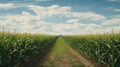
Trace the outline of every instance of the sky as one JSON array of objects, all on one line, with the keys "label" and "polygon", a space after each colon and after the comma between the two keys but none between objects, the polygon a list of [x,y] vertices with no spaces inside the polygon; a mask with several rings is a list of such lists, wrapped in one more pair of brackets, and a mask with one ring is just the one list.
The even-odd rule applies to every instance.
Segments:
[{"label": "sky", "polygon": [[109,33],[113,31],[116,32],[120,32],[120,0],[0,0],[0,31],[6,31],[22,33],[37,33],[46,34],[65,35],[72,35],[87,34],[94,33],[92,34],[101,33]]}]

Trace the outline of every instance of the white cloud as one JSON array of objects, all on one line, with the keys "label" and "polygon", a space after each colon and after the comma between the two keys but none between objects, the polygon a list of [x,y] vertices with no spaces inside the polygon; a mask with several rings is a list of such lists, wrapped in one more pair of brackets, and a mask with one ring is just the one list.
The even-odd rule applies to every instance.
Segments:
[{"label": "white cloud", "polygon": [[112,32],[116,33],[119,33],[120,31],[120,26],[111,26],[113,27],[109,27],[102,30],[104,34],[105,33],[114,33]]},{"label": "white cloud", "polygon": [[60,33],[64,35],[67,34],[65,35],[70,34],[82,34],[95,33],[98,31],[100,31],[101,26],[100,25],[92,24],[86,24],[78,23],[76,24],[57,24],[53,25],[53,30],[52,28],[53,31],[58,33],[59,34]]},{"label": "white cloud", "polygon": [[[95,24],[91,23],[86,24],[82,23],[79,23],[81,19],[97,21],[101,19],[105,19],[105,17],[99,14],[98,14],[91,12],[73,12],[71,8],[71,7],[64,6],[62,7],[57,5],[53,5],[48,7],[37,6],[33,5],[30,5],[28,6],[30,10],[33,10],[36,14],[37,15],[33,15],[28,12],[24,11],[21,12],[21,15],[7,15],[3,17],[4,16],[0,16],[0,30],[2,30],[4,26],[5,30],[15,31],[16,30],[18,32],[24,32],[35,33],[52,34],[60,34],[64,35],[71,34],[84,34],[93,33],[102,32],[104,28],[102,26],[102,25]],[[51,17],[53,16],[60,16],[68,18],[74,18],[76,19],[72,19],[65,21],[67,22],[69,23],[67,23],[60,23],[56,24],[48,21],[48,22],[43,19],[47,17]],[[114,20],[117,25],[119,21],[119,18],[114,18],[110,20],[106,20],[104,23],[103,21],[103,25],[108,25],[110,23],[112,23],[112,25]],[[105,28],[107,30],[112,29],[110,28]],[[114,29],[115,29],[120,27],[114,27]],[[72,23],[74,24],[69,24]]]},{"label": "white cloud", "polygon": [[[38,25],[40,25],[44,23],[46,23],[42,20],[41,19],[39,16],[36,16],[32,15],[28,12],[23,11],[21,15],[7,15],[3,17],[4,16],[0,16],[0,26],[1,28],[5,28],[5,30],[9,29],[13,30],[13,32],[16,28],[17,31],[24,32],[32,32],[33,28]],[[11,28],[12,28],[13,29],[11,29]]]},{"label": "white cloud", "polygon": [[104,21],[102,24],[105,25],[120,25],[120,18],[112,18],[112,19]]},{"label": "white cloud", "polygon": [[120,12],[120,9],[114,9],[115,12]]},{"label": "white cloud", "polygon": [[120,18],[120,15],[115,15],[117,16],[113,16],[116,18]]},{"label": "white cloud", "polygon": [[41,18],[38,16],[31,15],[29,12],[23,11],[21,15],[9,15],[3,16],[5,17],[0,16],[0,19],[4,19],[9,20],[10,19],[16,22],[25,23],[27,23],[35,21],[41,21]]},{"label": "white cloud", "polygon": [[118,32],[119,34],[120,30],[120,26],[115,26],[108,28],[111,33],[111,29],[113,32]]},{"label": "white cloud", "polygon": [[6,9],[11,8],[15,5],[12,3],[5,3],[7,4],[0,3],[0,9]]},{"label": "white cloud", "polygon": [[[99,29],[100,26],[95,24],[85,24],[81,23],[71,24],[62,24],[62,23],[60,24],[56,24],[48,22],[43,21],[45,20],[36,19],[36,17],[34,18],[29,18],[29,16],[32,16],[30,14],[26,12],[22,12],[22,15],[10,16],[11,15],[7,16],[6,17],[5,15],[4,20],[0,20],[0,26],[2,31],[3,27],[5,28],[5,31],[14,31],[16,30],[18,32],[23,32],[36,33],[51,34],[58,34],[56,35],[60,34],[64,35],[71,34],[79,34],[83,33],[85,34],[91,32],[95,32],[95,29]],[[25,19],[27,16],[30,20],[34,19],[35,21],[33,22],[29,21],[26,19]],[[20,19],[22,17],[26,17],[24,19]]]},{"label": "white cloud", "polygon": [[48,7],[45,7],[33,5],[28,5],[28,7],[31,11],[32,10],[38,15],[42,17],[47,17],[51,16],[49,17],[56,15],[61,15],[65,14],[70,10],[72,9],[69,7],[61,7],[57,5],[53,5]]},{"label": "white cloud", "polygon": [[106,10],[114,12],[120,12],[120,9],[119,8],[109,7],[108,8],[104,8],[104,10]]},{"label": "white cloud", "polygon": [[120,1],[120,0],[106,0],[109,1],[113,2],[116,1]]},{"label": "white cloud", "polygon": [[102,15],[91,12],[85,12],[81,13],[79,12],[75,12],[72,14],[74,18],[75,17],[84,19],[88,19],[94,21],[99,21],[107,18]]},{"label": "white cloud", "polygon": [[70,17],[74,18],[85,19],[95,21],[106,19],[106,17],[102,15],[96,13],[90,12],[73,12],[71,9],[71,7],[65,6],[54,5],[46,7],[39,6],[33,5],[28,5],[28,7],[29,9],[34,11],[35,13],[41,17],[49,17],[54,16],[58,15],[56,16]]},{"label": "white cloud", "polygon": [[69,23],[78,23],[79,21],[79,19],[71,19],[66,21]]}]

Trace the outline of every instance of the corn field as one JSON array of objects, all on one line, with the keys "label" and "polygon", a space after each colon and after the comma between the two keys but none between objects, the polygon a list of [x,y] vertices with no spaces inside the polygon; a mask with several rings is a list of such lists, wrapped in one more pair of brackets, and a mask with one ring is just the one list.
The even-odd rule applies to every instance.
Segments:
[{"label": "corn field", "polygon": [[[112,33],[114,34],[110,34],[98,35],[100,34],[96,35],[86,35],[70,36],[66,36],[64,37],[67,42],[74,48],[79,52],[83,54],[89,58],[97,63],[105,64],[106,66],[107,67],[119,67],[120,65],[120,33],[116,34]],[[96,67],[98,67],[97,65]]]},{"label": "corn field", "polygon": [[[1,32],[0,35],[0,67],[18,67],[26,62],[28,62],[33,59],[31,58],[34,57],[39,53],[41,53],[43,52],[49,47],[53,44],[54,44],[57,38],[57,36],[37,34],[29,34],[27,33],[23,34],[17,33]],[[102,65],[102,64],[106,67],[119,67],[120,65],[120,33],[116,34],[114,33],[112,34],[107,34],[99,35],[101,34],[93,35],[94,34],[89,35],[85,35],[67,36],[63,36],[66,41],[69,45],[82,54],[88,58],[96,64],[94,65]],[[100,67],[98,66],[97,66],[95,67]]]},{"label": "corn field", "polygon": [[55,42],[56,38],[56,36],[45,35],[33,34],[35,35],[31,34],[26,34],[28,33],[24,34],[19,34],[13,33],[15,34],[11,33],[6,33],[2,32],[4,33],[0,33],[0,67],[17,67],[21,64],[30,60],[31,60],[31,56],[32,57],[38,53],[38,52],[42,52],[41,53],[47,48]]}]

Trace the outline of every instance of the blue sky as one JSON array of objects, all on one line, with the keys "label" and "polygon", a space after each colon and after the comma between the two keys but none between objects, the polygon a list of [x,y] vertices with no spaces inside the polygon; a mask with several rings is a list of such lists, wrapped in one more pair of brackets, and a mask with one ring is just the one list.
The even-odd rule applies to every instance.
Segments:
[{"label": "blue sky", "polygon": [[98,33],[111,32],[112,28],[115,32],[120,32],[120,0],[0,0],[0,31],[2,31],[4,27],[5,32],[6,31],[11,31],[22,32],[35,33],[54,34],[61,34],[65,35],[72,34],[83,34],[94,33]]}]

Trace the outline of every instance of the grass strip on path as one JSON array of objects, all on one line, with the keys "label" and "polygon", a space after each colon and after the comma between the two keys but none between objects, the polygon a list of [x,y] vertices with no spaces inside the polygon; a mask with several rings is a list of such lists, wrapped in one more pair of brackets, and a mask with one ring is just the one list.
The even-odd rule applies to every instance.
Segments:
[{"label": "grass strip on path", "polygon": [[74,56],[70,50],[71,49],[67,47],[65,42],[63,38],[61,37],[59,37],[54,45],[48,54],[41,60],[40,61],[38,65],[38,67],[84,67],[86,66],[82,63],[81,62],[75,55]]}]

